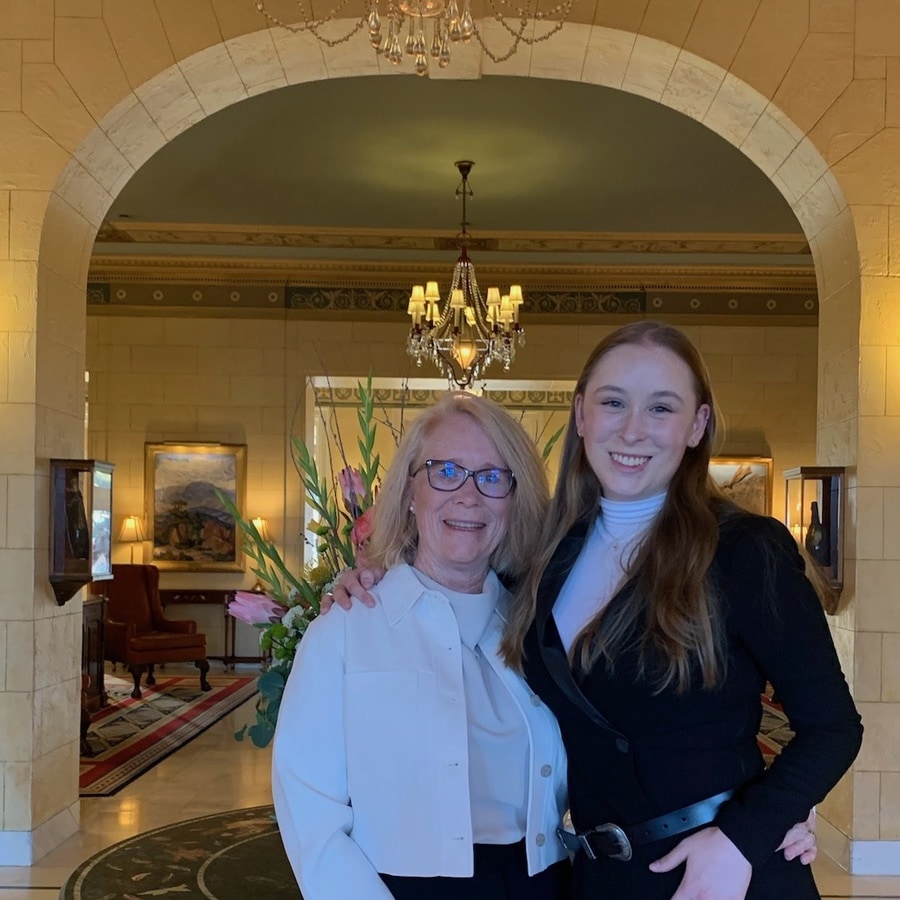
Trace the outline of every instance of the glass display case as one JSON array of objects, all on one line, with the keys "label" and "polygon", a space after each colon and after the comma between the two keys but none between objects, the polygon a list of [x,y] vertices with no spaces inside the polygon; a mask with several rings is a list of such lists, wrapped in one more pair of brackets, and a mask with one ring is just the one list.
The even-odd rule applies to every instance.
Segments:
[{"label": "glass display case", "polygon": [[82,587],[92,581],[112,578],[111,557],[112,488],[114,464],[97,460],[51,459],[50,464],[50,581],[59,605],[63,605]]},{"label": "glass display case", "polygon": [[843,467],[804,466],[784,471],[785,485],[785,522],[799,544],[804,547],[809,557],[817,566],[830,588],[838,594],[842,588],[843,568]]}]

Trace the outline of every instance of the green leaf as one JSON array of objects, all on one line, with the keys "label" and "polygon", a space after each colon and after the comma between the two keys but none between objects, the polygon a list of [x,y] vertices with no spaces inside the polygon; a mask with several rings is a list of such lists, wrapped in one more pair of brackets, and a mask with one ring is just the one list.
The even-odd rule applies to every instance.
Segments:
[{"label": "green leaf", "polygon": [[273,699],[280,698],[284,690],[286,682],[286,677],[279,668],[273,667],[268,670],[259,677],[257,683],[260,695],[264,699],[269,702]]},{"label": "green leaf", "polygon": [[560,438],[564,431],[566,426],[563,425],[548,439],[542,451],[542,461],[546,463],[551,453],[553,448]]},{"label": "green leaf", "polygon": [[248,734],[253,744],[259,748],[265,748],[270,744],[274,736],[275,730],[274,722],[264,720],[257,722],[249,727]]}]

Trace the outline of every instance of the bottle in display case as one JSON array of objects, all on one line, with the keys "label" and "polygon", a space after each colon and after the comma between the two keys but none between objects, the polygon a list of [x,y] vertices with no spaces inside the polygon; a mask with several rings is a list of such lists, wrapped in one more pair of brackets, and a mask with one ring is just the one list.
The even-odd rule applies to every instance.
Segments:
[{"label": "bottle in display case", "polygon": [[111,557],[112,486],[113,464],[97,460],[51,459],[50,467],[50,581],[59,605],[63,605],[82,587],[92,581],[112,578]]},{"label": "bottle in display case", "polygon": [[832,590],[838,595],[842,587],[843,539],[843,467],[805,466],[785,471],[785,522],[799,544],[804,547],[808,555]]},{"label": "bottle in display case", "polygon": [[820,518],[818,502],[814,500],[810,502],[810,515],[805,538],[805,548],[812,558],[821,566],[825,567],[830,564],[829,535],[824,524]]}]

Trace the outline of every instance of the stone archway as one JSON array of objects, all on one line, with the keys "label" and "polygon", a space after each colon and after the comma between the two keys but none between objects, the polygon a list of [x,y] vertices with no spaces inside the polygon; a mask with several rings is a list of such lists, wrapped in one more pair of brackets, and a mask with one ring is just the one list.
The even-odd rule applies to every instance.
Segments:
[{"label": "stone archway", "polygon": [[[10,275],[10,292],[38,298],[24,330],[25,378],[31,377],[23,441],[7,470],[20,478],[16,489],[37,511],[47,507],[46,457],[81,455],[85,316],[84,290],[92,243],[104,214],[124,183],[157,149],[205,116],[251,95],[295,83],[345,75],[380,74],[366,42],[342,45],[327,59],[312,38],[255,30],[181,55],[172,63],[162,51],[139,60],[147,75],[131,90],[125,77],[112,78],[101,87],[74,58],[71,46],[37,76],[43,95],[34,95],[20,135],[35,145],[55,136],[39,199],[26,197],[31,186],[25,182],[9,231],[19,234],[28,261]],[[634,92],[681,111],[728,140],[764,171],[791,205],[807,236],[815,258],[820,294],[819,456],[822,463],[854,464],[857,446],[846,424],[857,414],[860,275],[855,222],[835,176],[808,135],[765,96],[725,68],[664,40],[603,26],[571,25],[559,37],[535,50],[521,75],[562,77]],[[77,725],[73,713],[65,712],[54,728],[38,716],[28,745],[1,762],[9,772],[17,764],[21,787],[8,788],[0,832],[0,859],[34,860],[77,829]],[[78,610],[55,607],[43,582],[46,527],[36,514],[30,544],[5,589],[34,599],[34,605],[19,605],[11,617],[30,631],[36,652],[29,675],[5,682],[6,709],[25,711],[28,701],[43,708],[75,709]],[[98,18],[68,27],[68,37],[89,34],[93,46],[106,53],[113,44],[104,28],[137,41],[142,21],[130,28]],[[835,840],[853,831],[852,792],[848,790],[835,814]],[[855,669],[852,621],[841,621],[838,641],[847,671]],[[104,58],[102,68],[116,69],[113,60]],[[85,115],[64,114],[70,107],[85,111]],[[57,663],[46,664],[48,647]]]}]

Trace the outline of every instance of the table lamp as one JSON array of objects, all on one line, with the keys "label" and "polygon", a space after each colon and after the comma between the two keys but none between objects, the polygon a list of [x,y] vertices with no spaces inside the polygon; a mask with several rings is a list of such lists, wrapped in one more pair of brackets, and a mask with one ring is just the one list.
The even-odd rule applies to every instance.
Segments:
[{"label": "table lamp", "polygon": [[120,532],[117,540],[122,543],[129,543],[131,546],[131,563],[134,564],[134,548],[136,543],[140,543],[147,539],[142,519],[136,515],[129,515],[124,518]]}]

